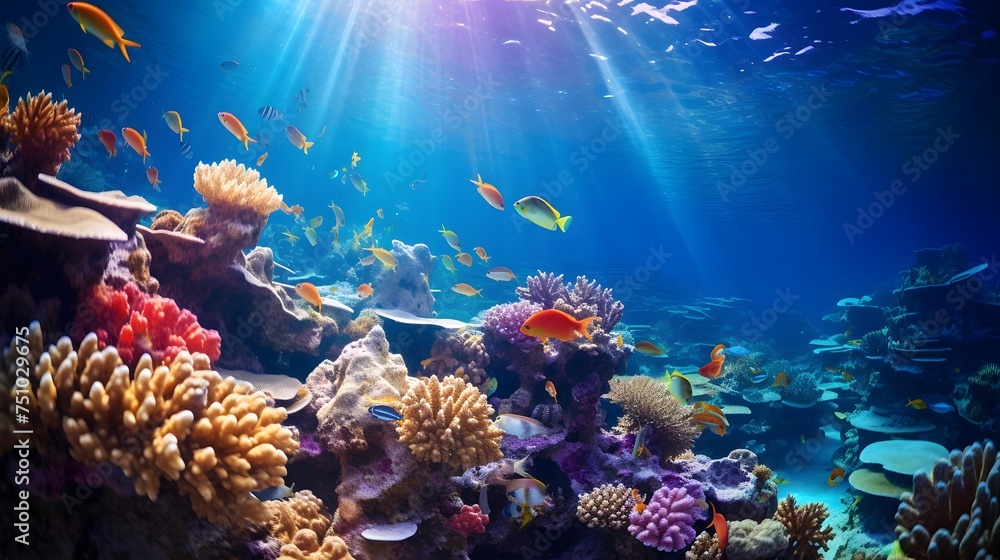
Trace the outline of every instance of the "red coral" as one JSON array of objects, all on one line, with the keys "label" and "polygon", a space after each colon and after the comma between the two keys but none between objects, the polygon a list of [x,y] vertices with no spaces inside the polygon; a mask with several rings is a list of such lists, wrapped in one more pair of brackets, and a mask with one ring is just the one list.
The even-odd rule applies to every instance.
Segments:
[{"label": "red coral", "polygon": [[70,329],[70,336],[77,345],[90,332],[97,334],[101,350],[108,344],[114,344],[117,340],[117,334],[124,323],[128,320],[130,312],[129,297],[126,292],[114,289],[103,283],[93,287],[87,295],[81,298],[77,308],[76,317]]},{"label": "red coral", "polygon": [[486,530],[486,525],[489,521],[488,515],[482,513],[480,506],[477,504],[471,506],[467,505],[463,505],[460,513],[454,514],[447,522],[448,527],[458,532],[467,538],[474,534],[483,534]]}]

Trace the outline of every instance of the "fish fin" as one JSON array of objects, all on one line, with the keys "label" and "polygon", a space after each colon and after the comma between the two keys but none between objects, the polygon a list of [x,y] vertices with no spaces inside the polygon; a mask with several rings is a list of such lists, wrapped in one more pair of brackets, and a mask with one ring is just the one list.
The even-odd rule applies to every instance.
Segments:
[{"label": "fish fin", "polygon": [[572,216],[564,216],[556,220],[556,223],[561,231],[565,233],[569,226],[572,221]]},{"label": "fish fin", "polygon": [[108,40],[102,40],[102,42],[110,48],[114,48],[115,44],[114,40],[110,39],[106,39]]},{"label": "fish fin", "polygon": [[593,317],[586,318],[579,321],[579,328],[577,329],[589,342],[593,341],[592,337],[588,331],[589,324],[595,320],[600,321],[600,317],[595,316]]},{"label": "fish fin", "polygon": [[530,506],[522,508],[524,513],[522,522],[519,528],[519,532],[521,530],[533,520],[533,515],[532,515]]},{"label": "fish fin", "polygon": [[314,145],[314,142],[305,141],[304,144],[303,151],[305,155],[308,155],[308,148]]}]

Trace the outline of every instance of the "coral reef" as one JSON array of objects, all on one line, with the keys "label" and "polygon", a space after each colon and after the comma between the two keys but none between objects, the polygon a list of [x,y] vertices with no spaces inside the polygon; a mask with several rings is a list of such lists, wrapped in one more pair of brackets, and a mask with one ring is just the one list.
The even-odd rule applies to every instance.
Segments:
[{"label": "coral reef", "polygon": [[520,301],[516,302],[500,304],[492,307],[485,312],[482,322],[482,327],[486,335],[496,340],[502,340],[522,350],[529,349],[540,344],[539,339],[525,335],[519,331],[524,322],[535,312],[542,310],[541,305],[527,301]]},{"label": "coral reef", "polygon": [[156,230],[165,230],[174,231],[179,228],[183,220],[184,216],[175,210],[165,209],[156,214],[149,229]]},{"label": "coral reef", "polygon": [[455,514],[449,518],[447,524],[449,528],[461,534],[466,538],[476,534],[483,534],[486,530],[486,526],[489,522],[489,516],[483,513],[479,505],[477,504],[471,506],[467,505],[463,505],[460,512]]},{"label": "coral reef", "polygon": [[729,545],[727,549],[727,559],[732,560],[767,560],[780,557],[789,545],[789,537],[783,524],[775,519],[766,519],[759,523],[751,520],[730,521],[729,526]]},{"label": "coral reef", "polygon": [[789,401],[796,404],[803,405],[814,403],[824,392],[817,387],[817,378],[811,373],[800,373],[795,375],[790,384],[782,390],[783,401]]},{"label": "coral reef", "polygon": [[380,265],[381,270],[372,281],[374,291],[370,304],[376,308],[405,311],[420,317],[433,317],[435,299],[425,278],[430,276],[433,265],[433,259],[429,249],[425,244],[407,245],[398,240],[393,240],[390,252],[396,260],[395,269]]},{"label": "coral reef", "polygon": [[475,387],[456,377],[447,377],[442,380],[432,376],[428,378],[411,379],[411,386],[402,399],[403,422],[397,427],[400,442],[408,445],[416,458],[421,461],[447,464],[459,471],[497,460],[503,456],[499,446],[504,433],[491,425],[493,409],[486,401],[486,397]]},{"label": "coral reef", "polygon": [[697,502],[705,500],[703,495],[691,495],[686,488],[672,488],[664,486],[653,493],[647,506],[641,511],[634,510],[630,516],[629,532],[641,542],[662,551],[681,551],[695,540],[694,524],[705,517],[706,513]]},{"label": "coral reef", "polygon": [[720,560],[723,553],[720,547],[717,535],[701,532],[695,540],[691,547],[685,554],[685,560]]},{"label": "coral reef", "polygon": [[483,341],[482,333],[469,329],[463,329],[456,332],[452,331],[442,331],[432,346],[430,358],[421,362],[424,376],[436,375],[441,378],[451,375],[461,378],[467,382],[480,387],[487,379],[486,367],[490,365],[490,358],[486,351]]},{"label": "coral reef", "polygon": [[619,483],[618,485],[607,484],[600,486],[585,494],[578,495],[579,501],[576,514],[577,518],[591,528],[602,528],[621,529],[629,525],[629,516],[636,504],[633,498],[631,489]]},{"label": "coral reef", "polygon": [[257,170],[247,167],[232,160],[225,160],[210,165],[200,164],[194,170],[194,189],[201,194],[210,208],[227,208],[232,212],[238,213],[246,210],[250,210],[264,217],[281,208],[282,198],[273,187],[267,185],[267,181],[260,178],[260,174]]},{"label": "coral reef", "polygon": [[864,356],[870,358],[882,358],[888,354],[889,339],[886,328],[869,332],[862,336],[860,340],[859,348]]},{"label": "coral reef", "polygon": [[562,285],[563,276],[539,272],[538,276],[527,277],[524,287],[519,287],[515,290],[521,299],[533,302],[547,309],[552,308],[559,309],[579,319],[594,316],[600,317],[601,321],[594,326],[607,333],[611,331],[620,319],[624,308],[622,303],[613,299],[611,289],[604,289],[594,281],[588,281],[585,276],[577,277],[575,283]]},{"label": "coral reef", "polygon": [[690,417],[690,409],[684,407],[669,392],[665,384],[644,376],[615,378],[610,381],[610,391],[606,396],[611,401],[622,406],[626,414],[619,419],[619,427],[625,431],[636,432],[645,425],[652,425],[653,449],[667,458],[673,457],[690,450],[699,432]]},{"label": "coral reef", "polygon": [[33,188],[38,174],[56,175],[61,164],[71,159],[69,150],[80,138],[79,131],[81,116],[68,107],[67,101],[53,102],[50,94],[43,91],[38,95],[21,98],[14,109],[4,121],[3,132],[9,135],[12,142],[17,146],[13,154],[11,163],[5,171],[5,175],[16,177],[29,188]]},{"label": "coral reef", "polygon": [[820,503],[811,503],[797,506],[794,496],[789,495],[779,503],[775,518],[785,527],[792,552],[797,559],[804,560],[822,560],[821,550],[826,551],[829,547],[829,542],[835,535],[830,527],[823,528],[823,523],[829,515],[826,506]]},{"label": "coral reef", "polygon": [[680,461],[676,460],[666,465],[665,469],[699,483],[708,500],[714,504],[717,511],[731,521],[745,519],[760,521],[774,514],[777,508],[777,487],[772,479],[760,487],[751,478],[751,473],[744,469],[739,461],[729,458],[711,459],[703,455],[697,455],[691,459]]},{"label": "coral reef", "polygon": [[[323,502],[308,490],[297,492],[287,500],[271,500],[264,503],[271,515],[269,522],[273,536],[281,542],[279,560],[353,560],[344,541],[331,532],[331,519],[326,513]],[[319,536],[323,536],[322,543]]]}]

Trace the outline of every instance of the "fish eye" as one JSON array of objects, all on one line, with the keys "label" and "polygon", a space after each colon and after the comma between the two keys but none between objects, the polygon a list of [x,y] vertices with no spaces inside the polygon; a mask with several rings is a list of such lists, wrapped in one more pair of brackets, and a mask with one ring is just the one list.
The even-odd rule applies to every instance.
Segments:
[{"label": "fish eye", "polygon": [[528,325],[524,325],[524,329],[526,330],[530,330],[532,328]]}]

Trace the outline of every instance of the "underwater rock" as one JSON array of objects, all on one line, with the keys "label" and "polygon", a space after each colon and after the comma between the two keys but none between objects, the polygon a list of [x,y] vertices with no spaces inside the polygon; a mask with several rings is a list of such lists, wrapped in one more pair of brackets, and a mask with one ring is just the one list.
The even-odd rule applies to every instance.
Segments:
[{"label": "underwater rock", "polygon": [[700,483],[707,499],[715,505],[717,511],[725,516],[730,521],[745,519],[752,519],[759,522],[773,515],[777,508],[777,492],[759,493],[755,483],[751,478],[750,473],[743,469],[740,461],[731,458],[711,459],[703,455],[696,455],[694,459],[685,461],[672,461],[665,466],[667,470],[691,479]]},{"label": "underwater rock", "polygon": [[392,310],[399,310],[423,317],[434,317],[434,298],[426,280],[432,272],[433,260],[429,249],[425,244],[407,245],[398,240],[393,240],[391,252],[397,263],[394,270],[380,264],[381,270],[372,282],[374,291],[371,301],[371,307]]}]

